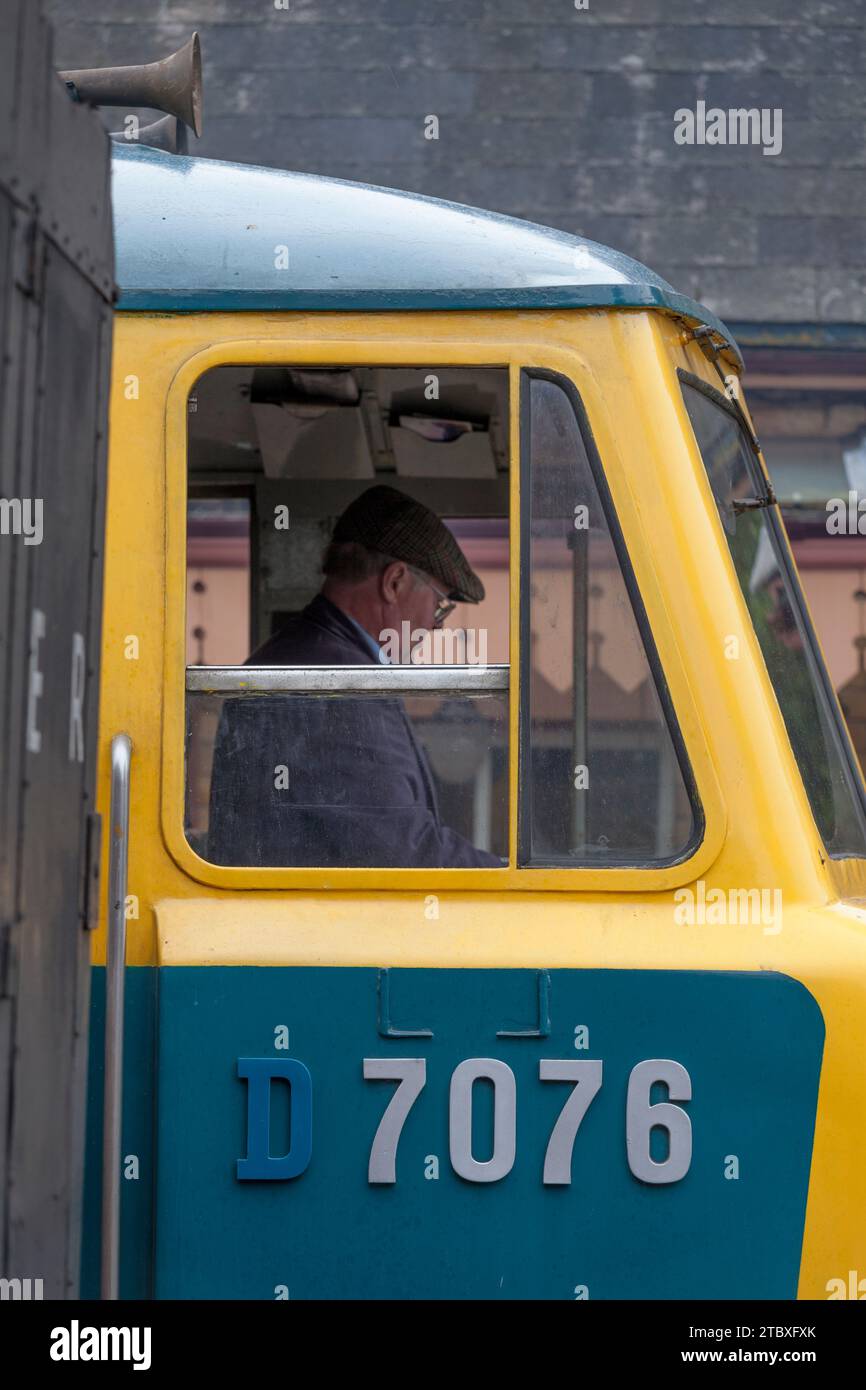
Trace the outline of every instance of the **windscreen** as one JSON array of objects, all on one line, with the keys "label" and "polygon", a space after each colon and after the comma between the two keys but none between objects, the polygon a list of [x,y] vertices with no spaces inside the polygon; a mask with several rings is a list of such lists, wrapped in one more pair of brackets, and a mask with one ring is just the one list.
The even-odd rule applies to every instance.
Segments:
[{"label": "windscreen", "polygon": [[777,506],[743,506],[748,499],[758,500],[766,494],[766,484],[754,450],[735,413],[723,396],[696,379],[682,382],[685,403],[705,465],[738,578],[787,730],[814,816],[828,852],[834,857],[866,857],[866,826],[861,788],[849,751],[837,705],[819,653],[798,582],[790,560]]}]

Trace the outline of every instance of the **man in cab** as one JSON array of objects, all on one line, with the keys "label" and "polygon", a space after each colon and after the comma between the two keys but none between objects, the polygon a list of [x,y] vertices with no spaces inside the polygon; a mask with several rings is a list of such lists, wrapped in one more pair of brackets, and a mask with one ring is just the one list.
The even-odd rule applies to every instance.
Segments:
[{"label": "man in cab", "polygon": [[[213,862],[238,865],[309,867],[501,867],[503,862],[442,823],[432,773],[401,699],[387,695],[350,696],[277,694],[226,701],[215,743],[207,854]],[[485,590],[450,531],[432,511],[392,487],[374,486],[359,496],[339,518],[323,560],[324,584],[315,598],[248,658],[247,665],[303,667],[389,664],[383,646],[386,633],[409,631],[417,638],[440,627],[457,602],[478,604]]]}]

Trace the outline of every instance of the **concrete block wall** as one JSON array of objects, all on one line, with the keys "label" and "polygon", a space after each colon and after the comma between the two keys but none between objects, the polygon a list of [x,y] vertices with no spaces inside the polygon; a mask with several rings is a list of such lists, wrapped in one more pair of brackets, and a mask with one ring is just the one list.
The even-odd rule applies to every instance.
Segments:
[{"label": "concrete block wall", "polygon": [[[202,36],[205,72],[205,132],[196,153],[398,187],[506,212],[604,241],[650,264],[679,288],[731,320],[866,324],[866,5],[863,0],[724,0],[588,0],[584,10],[572,0],[151,0],[43,0],[55,27],[57,62],[69,67],[151,61],[175,49],[195,27]],[[766,156],[759,145],[678,145],[673,113],[701,102],[709,107],[781,110],[782,149]],[[438,119],[438,139],[425,138],[430,115]]]}]

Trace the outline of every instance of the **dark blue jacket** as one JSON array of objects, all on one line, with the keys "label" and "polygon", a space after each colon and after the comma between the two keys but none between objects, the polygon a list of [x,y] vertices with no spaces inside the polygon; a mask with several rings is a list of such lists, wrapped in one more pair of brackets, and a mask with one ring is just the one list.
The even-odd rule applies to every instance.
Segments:
[{"label": "dark blue jacket", "polygon": [[[215,742],[208,839],[208,858],[217,864],[307,867],[501,867],[503,862],[441,823],[432,776],[401,700],[388,697],[273,695],[227,700]],[[345,613],[320,594],[249,659],[247,665],[321,666],[374,664],[372,655]],[[277,787],[278,768],[287,768],[288,787]]]}]

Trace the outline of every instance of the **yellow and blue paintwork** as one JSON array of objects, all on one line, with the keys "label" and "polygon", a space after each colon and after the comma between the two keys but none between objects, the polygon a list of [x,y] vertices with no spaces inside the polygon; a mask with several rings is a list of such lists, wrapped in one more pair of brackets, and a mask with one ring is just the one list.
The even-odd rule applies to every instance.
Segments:
[{"label": "yellow and blue paintwork", "polygon": [[[166,1297],[576,1297],[827,1297],[828,1282],[866,1269],[866,1171],[860,1150],[866,1115],[866,861],[830,859],[824,850],[736,577],[680,391],[678,368],[719,385],[691,330],[706,323],[733,369],[739,357],[723,325],[635,262],[575,237],[430,200],[271,171],[123,149],[114,162],[120,301],[115,330],[101,704],[100,804],[108,825],[111,736],[123,730],[133,738],[125,1077],[124,1153],[137,1155],[139,1176],[123,1182],[122,1293]],[[518,377],[526,366],[559,372],[577,385],[595,439],[703,809],[703,838],[686,860],[655,869],[518,869],[516,853],[517,757],[510,761],[510,865],[499,870],[245,869],[207,865],[184,840],[186,400],[199,375],[220,363],[501,364],[511,372],[511,513],[520,516]],[[274,1183],[238,1180],[236,1163],[245,1156],[247,1087],[238,1059],[271,1057],[280,1025],[313,1080],[311,1163],[300,1177]],[[517,1075],[518,1157],[498,1184],[469,1185],[449,1170],[446,1126],[448,1078],[459,1059],[501,1057]],[[629,1069],[644,1057],[676,1058],[691,1074],[694,1157],[686,1178],[665,1188],[640,1184],[626,1164],[624,1106]],[[605,1084],[576,1138],[571,1186],[543,1187],[539,1165],[563,1092],[537,1080],[541,1057],[604,1058]],[[395,1186],[370,1187],[365,1165],[386,1098],[361,1072],[363,1056],[426,1057],[428,1082],[402,1131]],[[785,906],[782,927],[677,924],[673,892],[700,882],[717,889],[779,888]],[[84,1292],[95,1289],[103,923],[96,937]],[[511,670],[519,670],[520,527],[512,526]],[[517,749],[517,680],[510,693],[511,749]],[[274,248],[288,245],[290,271],[274,270]],[[588,1028],[588,1051],[573,1048],[578,1026]],[[429,1157],[439,1158],[439,1180],[424,1177]]]}]

